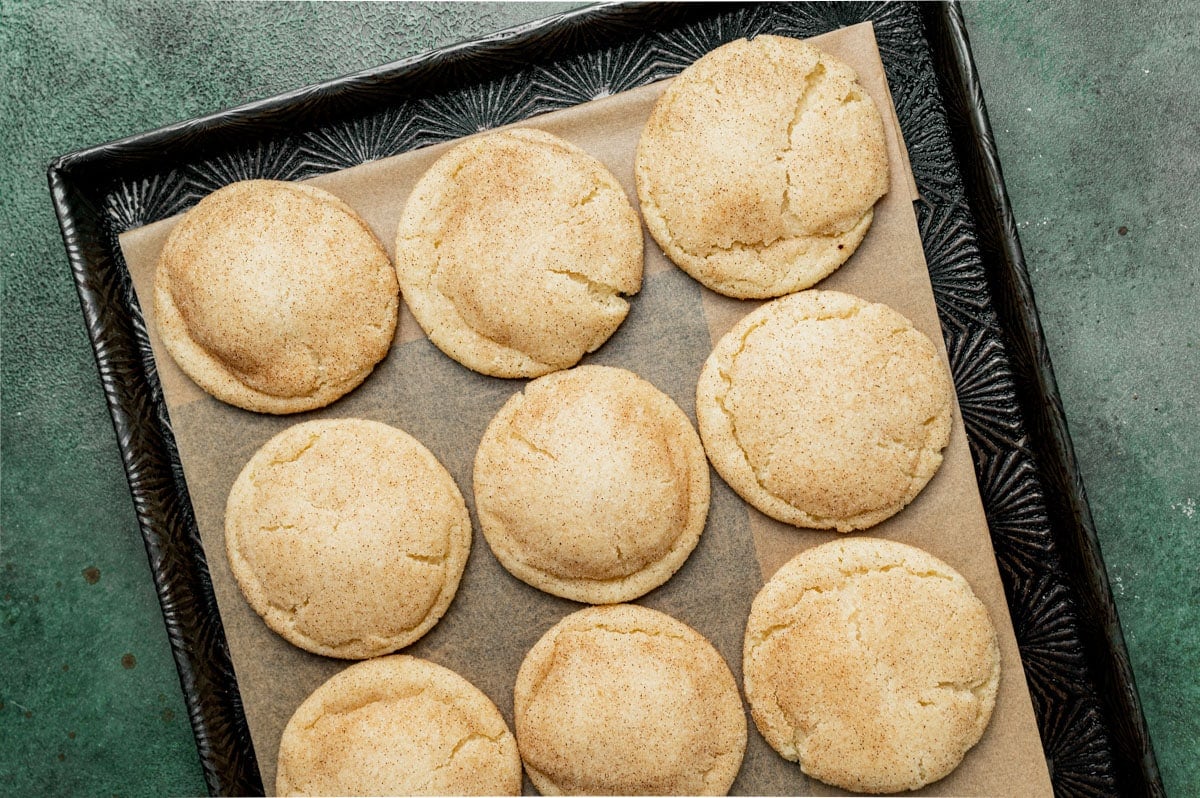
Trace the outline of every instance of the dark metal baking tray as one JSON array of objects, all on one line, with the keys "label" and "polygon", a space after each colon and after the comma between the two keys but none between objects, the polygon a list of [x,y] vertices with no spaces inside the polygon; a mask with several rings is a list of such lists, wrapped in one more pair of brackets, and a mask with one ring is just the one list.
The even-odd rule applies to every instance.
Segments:
[{"label": "dark metal baking tray", "polygon": [[1162,788],[1039,322],[959,7],[941,4],[818,3],[605,6],[583,9],[252,104],[61,157],[49,169],[50,186],[129,481],[209,789],[213,794],[261,794],[262,785],[143,320],[117,243],[119,233],[180,212],[219,186],[244,178],[301,179],[476,132],[669,77],[714,47],[735,38],[766,32],[805,37],[871,19],[921,195],[916,210],[944,334],[989,523],[1055,790],[1058,795],[1163,794]]}]

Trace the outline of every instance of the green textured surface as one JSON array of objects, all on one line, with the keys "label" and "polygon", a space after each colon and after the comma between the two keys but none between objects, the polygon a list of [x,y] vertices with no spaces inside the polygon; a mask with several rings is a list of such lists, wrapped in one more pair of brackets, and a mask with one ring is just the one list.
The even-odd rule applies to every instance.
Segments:
[{"label": "green textured surface", "polygon": [[[128,491],[45,183],[45,166],[55,155],[301,86],[551,13],[565,5],[118,4],[18,3],[0,0],[0,212],[2,238],[0,572],[0,794],[162,795],[202,793],[204,785]],[[1195,409],[1200,405],[1197,357],[1198,93],[1193,77],[1200,72],[1195,3],[1138,6],[1107,1],[1084,4],[988,3],[968,6],[966,15],[1052,355],[1166,784],[1173,795],[1200,795],[1198,666],[1200,662],[1200,559]]]}]

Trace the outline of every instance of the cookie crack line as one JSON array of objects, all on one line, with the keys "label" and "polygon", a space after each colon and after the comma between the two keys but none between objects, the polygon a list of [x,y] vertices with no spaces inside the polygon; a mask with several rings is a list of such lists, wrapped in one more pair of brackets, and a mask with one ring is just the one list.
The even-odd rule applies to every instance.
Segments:
[{"label": "cookie crack line", "polygon": [[[834,584],[825,586],[814,586],[803,588],[799,596],[777,612],[790,613],[810,594],[840,593],[848,588],[857,577],[900,570],[918,579],[940,579],[953,582],[959,581],[950,575],[936,570],[920,570],[908,567],[905,563],[895,563],[881,566],[846,569],[839,569],[838,573],[843,578]],[[792,628],[793,623],[785,622],[772,625],[753,636],[748,633],[746,646],[750,654],[778,633]]]},{"label": "cookie crack line", "polygon": [[988,672],[981,679],[971,680],[961,680],[939,681],[932,689],[946,690],[961,694],[970,692],[975,702],[975,721],[978,725],[984,718],[987,708],[987,697],[986,692],[994,683],[998,683],[1000,676],[1000,664],[997,657]]},{"label": "cookie crack line", "polygon": [[957,692],[971,692],[976,698],[980,698],[979,691],[986,687],[991,678],[992,674],[990,673],[981,679],[971,680],[962,680],[940,681],[934,685],[934,689],[940,689],[949,690]]},{"label": "cookie crack line", "polygon": [[[535,677],[534,683],[530,686],[527,705],[532,706],[535,702],[544,684],[557,665],[559,654],[558,646],[560,638],[557,634],[550,644],[550,652],[545,665]],[[522,675],[518,672],[518,684]],[[514,693],[514,705],[517,698]],[[522,671],[526,665],[522,664]]]},{"label": "cookie crack line", "polygon": [[922,427],[925,431],[921,445],[916,451],[916,467],[908,475],[912,483],[911,487],[916,489],[919,494],[923,486],[932,476],[926,477],[919,472],[920,466],[925,459],[924,455],[929,454],[937,458],[939,468],[943,457],[941,453],[944,446],[935,449],[931,444],[935,430],[934,425],[938,418],[936,415],[924,421]]},{"label": "cookie crack line", "polygon": [[918,757],[916,765],[918,780],[922,783],[928,783],[928,776],[924,754]]},{"label": "cookie crack line", "polygon": [[[474,336],[506,354],[514,354],[533,363],[539,368],[554,370],[562,368],[561,364],[549,363],[539,360],[527,352],[504,343],[488,335],[471,324],[463,316],[453,298],[442,291],[436,283],[436,277],[441,267],[443,237],[436,237],[431,243],[436,255],[423,279],[424,289],[444,302],[457,320],[457,324],[449,320],[426,318],[425,314],[413,311],[419,324],[431,339],[448,334],[452,337],[457,327],[470,332]],[[406,242],[426,237],[426,234],[417,233],[400,237]]]},{"label": "cookie crack line", "polygon": [[583,195],[569,205],[573,209],[581,208],[589,204],[599,196],[604,186],[597,182]]},{"label": "cookie crack line", "polygon": [[860,648],[866,648],[862,636],[862,630],[859,618],[862,609],[856,601],[852,606],[850,614],[847,616],[846,621],[850,626],[853,638]]},{"label": "cookie crack line", "polygon": [[447,554],[437,555],[428,555],[409,552],[405,552],[404,558],[425,564],[434,565],[440,565],[444,564],[447,557]]},{"label": "cookie crack line", "polygon": [[578,271],[560,268],[547,268],[547,273],[565,276],[574,281],[587,287],[590,293],[604,299],[614,298],[625,295],[620,289],[598,280]]},{"label": "cookie crack line", "polygon": [[[912,483],[922,482],[922,476],[919,472],[919,468],[922,454],[928,450],[927,440],[930,436],[926,434],[924,443],[919,446],[915,446],[895,437],[878,439],[875,443],[876,449],[901,455],[913,464],[902,464],[896,469]],[[866,512],[874,512],[884,508],[869,508]]]},{"label": "cookie crack line", "polygon": [[[446,302],[461,327],[480,339],[506,354],[514,354],[529,361],[538,367],[553,371],[568,367],[560,363],[549,363],[538,359],[527,352],[499,341],[476,328],[464,318],[451,297],[434,288],[433,292]],[[452,337],[456,329],[455,324],[448,320],[416,318],[431,340],[436,336],[440,337],[447,334]]]},{"label": "cookie crack line", "polygon": [[289,616],[283,621],[290,624],[294,627],[297,623],[294,615],[306,608],[311,602],[312,597],[310,593],[301,600],[290,605],[281,604],[268,596],[266,600],[269,606]]},{"label": "cookie crack line", "polygon": [[701,775],[702,782],[709,785],[711,775],[716,771],[727,766],[727,760],[732,757],[738,757],[739,764],[745,752],[739,752],[736,747],[732,749],[723,749],[707,752],[711,760],[711,764],[705,768]]},{"label": "cookie crack line", "polygon": [[243,372],[234,369],[226,365],[218,358],[210,354],[208,355],[221,364],[225,371],[245,389],[257,394],[283,400],[304,399],[310,398],[329,388],[331,384],[323,358],[319,352],[308,340],[300,339],[298,343],[306,353],[316,374],[316,386],[304,392],[282,392],[276,393],[255,387],[248,382]]},{"label": "cookie crack line", "polygon": [[685,636],[671,633],[663,630],[645,629],[638,627],[633,627],[626,629],[603,623],[596,623],[580,629],[574,629],[564,630],[563,633],[580,634],[598,630],[618,635],[632,635],[639,634],[651,637],[663,638],[680,642],[689,642],[689,638]]},{"label": "cookie crack line", "polygon": [[305,339],[300,342],[311,358],[316,371],[317,381],[317,387],[309,393],[316,393],[327,387],[329,381],[325,359],[318,349],[308,340]]},{"label": "cookie crack line", "polygon": [[[724,416],[729,427],[731,439],[741,455],[760,490],[772,499],[787,504],[777,497],[766,485],[759,468],[753,461],[738,435],[737,426],[733,411],[727,406],[726,401],[729,392],[733,386],[732,372],[737,360],[747,347],[749,338],[755,331],[769,323],[770,319],[764,319],[752,325],[742,336],[737,350],[729,357],[728,370],[717,366],[718,374],[726,389],[714,396],[715,402]],[[813,515],[793,507],[807,519],[819,524],[835,520]]]},{"label": "cookie crack line", "polygon": [[804,89],[797,99],[795,110],[786,130],[786,141],[784,146],[776,157],[777,162],[783,165],[785,181],[780,211],[781,217],[794,225],[798,225],[796,216],[791,207],[792,174],[786,162],[793,149],[792,139],[795,127],[809,110],[813,102],[814,88],[817,82],[825,73],[825,65],[819,60],[814,67],[805,77]]},{"label": "cookie crack line", "polygon": [[[433,285],[430,290],[445,303],[457,321],[429,319],[418,316],[418,321],[431,339],[437,336],[448,335],[452,337],[456,330],[460,328],[507,355],[515,355],[532,363],[538,370],[555,371],[567,368],[574,364],[578,359],[564,361],[560,359],[554,362],[545,361],[524,350],[500,341],[476,327],[465,318],[452,297]],[[628,302],[620,289],[595,280],[582,273],[564,269],[546,269],[548,273],[558,274],[585,286],[593,302],[593,309],[603,312],[606,306],[612,311],[614,302],[618,302],[627,310]],[[587,352],[593,351],[605,342],[607,338],[591,345]]]},{"label": "cookie crack line", "polygon": [[749,338],[754,332],[768,323],[769,319],[764,319],[751,325],[740,338],[737,350],[730,355],[727,368],[722,368],[718,360],[716,366],[718,375],[725,387],[724,391],[715,395],[715,402],[725,417],[734,443],[745,460],[760,488],[765,492],[769,494],[756,467],[752,462],[738,435],[736,423],[733,412],[726,406],[726,399],[733,386],[732,372],[737,360],[743,353],[747,347]]},{"label": "cookie crack line", "polygon": [[[808,771],[806,759],[808,759],[807,744],[809,738],[819,735],[829,724],[828,720],[824,718],[809,719],[807,723],[801,723],[798,719],[792,722],[791,742],[792,746],[792,757],[786,757],[801,764],[801,770],[807,775],[813,775]],[[776,695],[774,700],[780,713],[787,717]]]},{"label": "cookie crack line", "polygon": [[465,746],[474,741],[485,740],[498,747],[502,744],[507,734],[504,730],[494,735],[488,735],[482,732],[471,732],[457,741],[445,761],[437,765],[430,773],[428,778],[418,786],[412,790],[412,794],[419,794],[435,780],[439,772],[451,766],[456,758]]},{"label": "cookie crack line", "polygon": [[509,425],[508,432],[513,440],[520,443],[535,454],[538,454],[547,459],[557,463],[559,459],[548,449],[544,449],[529,439],[514,425]]},{"label": "cookie crack line", "polygon": [[321,436],[319,432],[310,436],[307,442],[301,446],[302,447],[289,456],[273,458],[267,463],[268,467],[278,466],[298,461],[303,455],[313,448]]}]

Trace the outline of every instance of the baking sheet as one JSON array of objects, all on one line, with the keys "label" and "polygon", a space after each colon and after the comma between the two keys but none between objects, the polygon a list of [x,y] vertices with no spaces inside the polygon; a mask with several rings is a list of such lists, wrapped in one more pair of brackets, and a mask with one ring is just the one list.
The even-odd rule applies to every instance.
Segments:
[{"label": "baking sheet", "polygon": [[[526,382],[483,377],[458,365],[434,348],[405,310],[392,351],[362,387],[326,409],[288,417],[263,416],[227,406],[207,396],[182,374],[161,345],[153,320],[152,283],[157,254],[176,218],[122,234],[120,241],[146,320],[251,731],[266,787],[271,790],[279,736],[294,708],[319,684],[349,663],[318,657],[294,648],[269,630],[243,600],[224,557],[223,509],[228,490],[246,460],[271,436],[302,419],[366,416],[402,427],[427,445],[451,471],[472,508],[470,474],[477,443],[494,412]],[[1049,779],[978,492],[962,422],[957,414],[942,468],[912,506],[867,533],[919,545],[950,563],[969,580],[997,623],[1004,674],[993,719],[984,738],[952,775],[916,794],[1051,794]],[[638,601],[686,621],[712,640],[740,679],[741,636],[751,600],[766,577],[796,552],[831,539],[833,533],[800,531],[775,522],[747,506],[714,474],[712,504],[705,533],[692,557],[670,582]],[[897,308],[942,349],[942,338],[912,205],[916,193],[869,22],[815,38],[814,43],[851,64],[884,113],[892,172],[891,190],[877,208],[874,224],[856,255],[818,287],[847,291]],[[511,723],[512,684],[523,655],[548,627],[580,605],[540,593],[506,574],[476,529],[471,557],[451,610],[429,634],[405,651],[452,667],[486,691]],[[630,368],[673,397],[693,419],[695,379],[715,340],[758,303],[727,299],[705,290],[669,263],[647,235],[645,284],[623,325],[604,347],[583,361]],[[523,122],[566,137],[604,162],[634,198],[633,155],[642,125],[666,81]],[[354,206],[391,252],[397,219],[412,186],[428,166],[451,145],[446,143],[311,180]],[[803,776],[795,765],[779,758],[752,730],[743,769],[732,790],[742,793],[842,794]]]}]

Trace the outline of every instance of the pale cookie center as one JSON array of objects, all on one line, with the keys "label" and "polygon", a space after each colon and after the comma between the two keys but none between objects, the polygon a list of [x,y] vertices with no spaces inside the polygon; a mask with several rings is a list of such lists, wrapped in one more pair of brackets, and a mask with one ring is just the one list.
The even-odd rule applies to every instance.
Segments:
[{"label": "pale cookie center", "polygon": [[689,512],[689,482],[686,464],[669,440],[654,433],[652,424],[625,425],[616,423],[606,407],[576,403],[571,409],[573,427],[591,430],[588,440],[556,435],[553,430],[524,428],[519,415],[510,428],[508,445],[518,466],[508,473],[515,494],[502,484],[489,494],[488,511],[505,524],[528,565],[560,578],[617,579],[631,575],[664,556],[685,528]]}]

